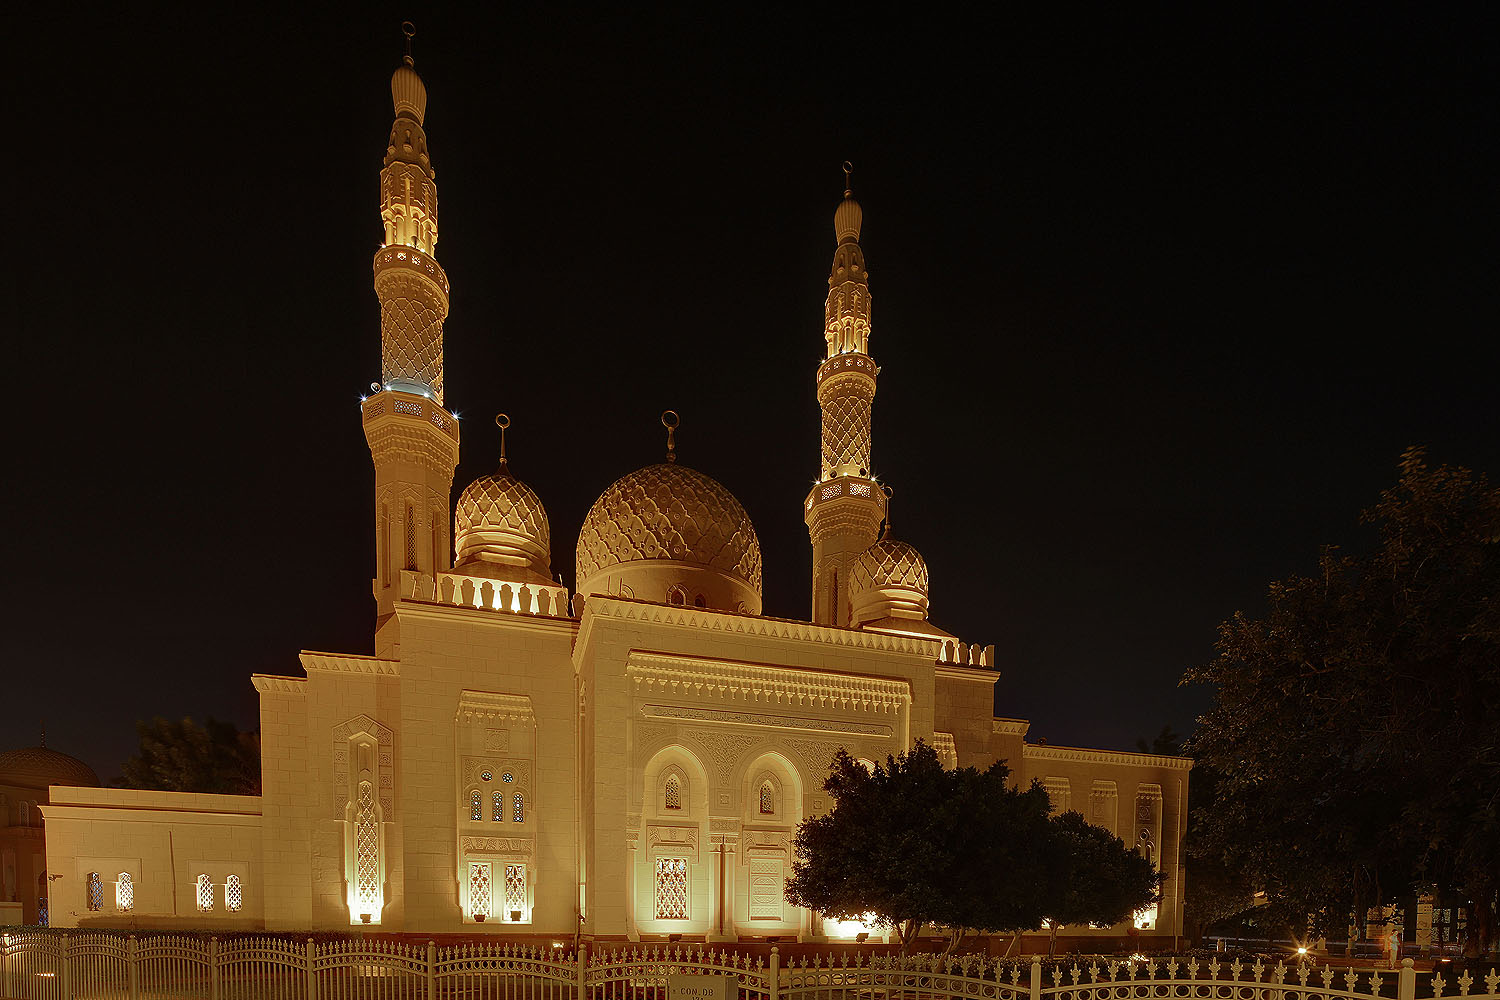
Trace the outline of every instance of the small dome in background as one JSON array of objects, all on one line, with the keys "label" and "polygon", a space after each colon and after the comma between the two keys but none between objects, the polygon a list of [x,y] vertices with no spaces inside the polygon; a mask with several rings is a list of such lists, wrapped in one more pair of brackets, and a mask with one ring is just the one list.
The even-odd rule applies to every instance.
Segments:
[{"label": "small dome in background", "polygon": [[35,789],[45,789],[51,785],[98,787],[102,784],[93,769],[79,759],[44,746],[37,746],[0,753],[0,784]]},{"label": "small dome in background", "polygon": [[526,484],[510,474],[503,464],[496,473],[480,477],[464,489],[455,507],[454,543],[456,555],[455,572],[501,580],[554,585],[550,563],[550,527],[545,509],[536,493]]},{"label": "small dome in background", "polygon": [[850,569],[849,581],[853,625],[927,636],[948,636],[945,632],[926,622],[929,608],[929,573],[925,560],[913,545],[893,539],[888,534],[862,553]]},{"label": "small dome in background", "polygon": [[859,203],[851,195],[847,195],[835,211],[835,223],[836,239],[839,244],[858,240],[862,224],[862,209]]},{"label": "small dome in background", "polygon": [[420,125],[424,122],[427,97],[426,87],[416,70],[409,55],[393,74],[391,84],[394,112],[398,117],[404,112],[415,118]]}]

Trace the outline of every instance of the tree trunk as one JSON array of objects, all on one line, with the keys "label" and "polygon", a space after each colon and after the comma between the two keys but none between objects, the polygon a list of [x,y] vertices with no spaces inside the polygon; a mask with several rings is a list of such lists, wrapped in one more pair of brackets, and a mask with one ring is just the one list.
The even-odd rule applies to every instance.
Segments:
[{"label": "tree trunk", "polygon": [[1015,954],[1021,941],[1022,933],[1020,930],[1016,930],[1008,946],[1004,955],[1005,959],[1009,960],[1014,952]]},{"label": "tree trunk", "polygon": [[967,929],[963,928],[950,928],[949,939],[947,946],[943,954],[944,957],[951,956],[967,934]]},{"label": "tree trunk", "polygon": [[1053,924],[1050,929],[1048,955],[1049,959],[1055,957],[1057,936],[1062,925],[1058,924]]}]

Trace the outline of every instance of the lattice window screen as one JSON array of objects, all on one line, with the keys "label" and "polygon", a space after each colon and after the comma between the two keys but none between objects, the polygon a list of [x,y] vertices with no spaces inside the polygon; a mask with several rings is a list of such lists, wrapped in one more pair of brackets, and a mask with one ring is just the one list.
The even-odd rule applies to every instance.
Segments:
[{"label": "lattice window screen", "polygon": [[480,793],[477,789],[470,792],[470,817],[472,821],[483,821],[482,801]]},{"label": "lattice window screen", "polygon": [[469,899],[471,915],[489,915],[491,911],[491,867],[490,863],[469,862]]},{"label": "lattice window screen", "polygon": [[208,874],[200,874],[196,881],[196,896],[197,908],[204,912],[211,911],[214,906],[214,886]]},{"label": "lattice window screen", "polygon": [[752,858],[749,863],[750,887],[750,918],[755,919],[781,919],[783,915],[784,871],[782,858]]},{"label": "lattice window screen", "polygon": [[416,548],[416,519],[414,507],[408,505],[405,530],[406,559],[405,564],[406,568],[414,570],[418,568]]},{"label": "lattice window screen", "polygon": [[92,911],[102,910],[103,900],[103,886],[101,876],[96,872],[92,872],[88,877],[88,885],[87,908]]},{"label": "lattice window screen", "polygon": [[505,806],[503,793],[499,791],[492,792],[492,813],[491,818],[492,822],[503,822],[505,817]]},{"label": "lattice window screen", "polygon": [[687,862],[685,858],[660,858],[656,861],[655,884],[655,911],[657,919],[688,919],[688,907]]},{"label": "lattice window screen", "polygon": [[759,810],[761,814],[768,815],[774,814],[774,791],[770,782],[764,782],[761,787],[759,797]]},{"label": "lattice window screen", "polygon": [[525,821],[525,808],[524,797],[522,793],[516,792],[513,796],[513,821],[517,823],[521,823]]},{"label": "lattice window screen", "polygon": [[664,808],[670,810],[680,810],[682,806],[681,788],[677,776],[670,776],[667,780],[664,792]]},{"label": "lattice window screen", "polygon": [[527,908],[527,885],[525,864],[505,864],[504,900],[507,918],[514,911],[519,911],[524,915]]},{"label": "lattice window screen", "polygon": [[118,876],[116,887],[116,908],[122,912],[129,912],[133,907],[134,896],[132,875],[128,872],[121,872]]},{"label": "lattice window screen", "polygon": [[232,912],[237,912],[241,910],[243,903],[243,895],[241,879],[238,875],[230,874],[226,879],[225,895],[227,908]]},{"label": "lattice window screen", "polygon": [[368,780],[359,783],[355,830],[356,872],[355,896],[362,913],[373,913],[377,910],[380,898],[378,846],[379,834],[373,786]]}]

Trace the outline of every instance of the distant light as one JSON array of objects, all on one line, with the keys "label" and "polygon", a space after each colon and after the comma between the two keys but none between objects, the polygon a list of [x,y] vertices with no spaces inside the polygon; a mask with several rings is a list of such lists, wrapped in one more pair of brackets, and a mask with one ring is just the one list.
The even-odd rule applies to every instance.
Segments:
[{"label": "distant light", "polygon": [[1299,946],[1297,949],[1297,954],[1302,955],[1308,954],[1308,948],[1305,946]]},{"label": "distant light", "polygon": [[362,403],[366,401],[368,397],[364,395],[362,395],[358,398],[360,398],[360,402]]},{"label": "distant light", "polygon": [[453,411],[452,415],[455,420],[461,419],[458,411]]}]

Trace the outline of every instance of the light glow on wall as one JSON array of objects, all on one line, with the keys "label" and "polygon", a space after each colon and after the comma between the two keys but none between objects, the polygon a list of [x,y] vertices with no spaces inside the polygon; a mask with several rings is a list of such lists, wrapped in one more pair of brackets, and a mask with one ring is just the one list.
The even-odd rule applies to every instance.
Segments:
[{"label": "light glow on wall", "polygon": [[1154,903],[1137,911],[1133,915],[1133,922],[1135,927],[1140,930],[1155,930],[1158,914],[1158,905]]}]

